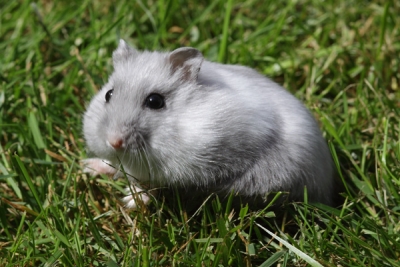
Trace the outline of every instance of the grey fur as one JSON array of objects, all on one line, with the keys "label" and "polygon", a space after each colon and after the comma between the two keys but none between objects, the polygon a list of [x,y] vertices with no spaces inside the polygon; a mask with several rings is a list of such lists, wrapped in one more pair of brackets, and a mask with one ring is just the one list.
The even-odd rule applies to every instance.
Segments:
[{"label": "grey fur", "polygon": [[[172,185],[184,188],[196,187],[208,190],[228,193],[233,191],[245,197],[263,196],[269,192],[282,190],[290,192],[290,199],[302,200],[305,185],[311,200],[331,204],[332,200],[334,169],[329,150],[314,118],[301,102],[283,88],[250,68],[239,66],[218,64],[204,60],[200,52],[192,48],[181,48],[171,53],[151,52],[138,52],[122,41],[113,55],[114,71],[108,82],[92,100],[84,116],[84,135],[89,150],[101,159],[105,159],[117,166],[120,159],[125,170],[137,179],[136,183],[153,186]],[[145,99],[151,92],[165,96],[165,108],[154,110],[144,106]],[[118,150],[109,145],[112,140],[123,140],[123,146]],[[105,100],[105,95],[112,87],[114,91],[108,104]]]}]

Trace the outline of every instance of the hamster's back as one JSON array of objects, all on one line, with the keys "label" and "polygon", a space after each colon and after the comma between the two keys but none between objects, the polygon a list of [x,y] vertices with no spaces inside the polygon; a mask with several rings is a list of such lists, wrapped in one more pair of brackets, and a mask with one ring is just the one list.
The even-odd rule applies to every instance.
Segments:
[{"label": "hamster's back", "polygon": [[208,86],[213,86],[220,89],[229,91],[237,101],[236,108],[242,110],[245,117],[239,119],[253,122],[248,126],[255,128],[247,131],[264,131],[265,138],[269,141],[260,145],[260,157],[253,163],[251,168],[232,184],[226,186],[225,190],[239,192],[246,196],[262,195],[272,191],[289,191],[291,200],[303,200],[304,185],[307,187],[309,201],[318,201],[328,204],[332,204],[334,181],[334,167],[328,147],[314,118],[301,102],[283,88],[257,72],[244,66],[226,65],[204,61],[198,79],[199,83]]}]

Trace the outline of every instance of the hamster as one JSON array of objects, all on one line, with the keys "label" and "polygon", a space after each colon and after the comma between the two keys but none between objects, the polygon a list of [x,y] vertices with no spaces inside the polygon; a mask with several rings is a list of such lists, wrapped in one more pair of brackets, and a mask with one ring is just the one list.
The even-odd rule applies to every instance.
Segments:
[{"label": "hamster", "polygon": [[227,195],[232,192],[246,198],[265,197],[269,192],[284,191],[289,192],[289,200],[302,201],[306,186],[309,201],[332,205],[334,181],[334,165],[327,145],[314,118],[301,102],[279,85],[250,68],[237,65],[226,65],[207,61],[198,50],[188,47],[179,48],[171,52],[139,52],[120,39],[118,48],[112,53],[114,70],[108,81],[91,101],[83,118],[84,137],[88,150],[96,157],[85,160],[86,171],[94,175],[101,174],[120,176],[122,171],[132,178],[133,188],[124,199],[128,208],[135,208],[138,204],[138,194],[145,205],[151,200],[145,189],[160,187],[179,187],[183,193],[191,194],[184,189],[195,188],[207,192]]}]

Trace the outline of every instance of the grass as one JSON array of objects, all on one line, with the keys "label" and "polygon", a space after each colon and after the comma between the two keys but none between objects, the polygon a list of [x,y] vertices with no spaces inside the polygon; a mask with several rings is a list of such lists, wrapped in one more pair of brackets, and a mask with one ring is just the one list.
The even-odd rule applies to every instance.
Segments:
[{"label": "grass", "polygon": [[[400,56],[400,5],[398,1],[321,1],[313,0],[263,1],[248,0],[244,1],[140,1],[43,1],[15,1],[0,2],[0,128],[0,266],[400,266]],[[234,208],[228,200],[223,202],[212,196],[195,212],[186,212],[181,206],[179,195],[165,196],[156,203],[137,212],[125,210],[119,202],[126,180],[113,181],[105,177],[89,177],[82,173],[79,160],[85,157],[81,121],[85,106],[96,91],[104,84],[112,70],[111,55],[120,37],[137,48],[171,50],[181,46],[195,46],[210,60],[251,66],[283,85],[305,103],[318,119],[345,182],[344,204],[337,208],[301,203],[288,204],[279,214],[267,206],[264,210],[253,210],[245,205]]]}]

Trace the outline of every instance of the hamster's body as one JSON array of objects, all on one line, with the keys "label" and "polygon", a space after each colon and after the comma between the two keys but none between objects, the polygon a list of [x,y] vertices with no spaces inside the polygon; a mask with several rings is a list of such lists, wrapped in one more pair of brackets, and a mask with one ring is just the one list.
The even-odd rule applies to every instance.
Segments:
[{"label": "hamster's body", "polygon": [[[89,150],[99,158],[87,160],[87,167],[95,173],[113,173],[117,172],[101,160],[106,160],[117,167],[122,163],[124,171],[136,178],[136,186],[145,185],[150,187],[177,186],[183,189],[196,187],[208,192],[227,194],[233,192],[247,198],[259,197],[275,191],[288,191],[292,200],[302,200],[305,185],[308,192],[309,201],[332,204],[334,181],[333,177],[334,169],[329,150],[315,120],[306,108],[293,96],[280,86],[251,69],[243,66],[226,65],[205,61],[198,50],[190,48],[181,48],[170,53],[150,52],[137,52],[121,41],[113,56],[115,70],[109,81],[93,99],[84,117],[84,134]],[[133,198],[128,196],[128,206],[135,206]]]}]

